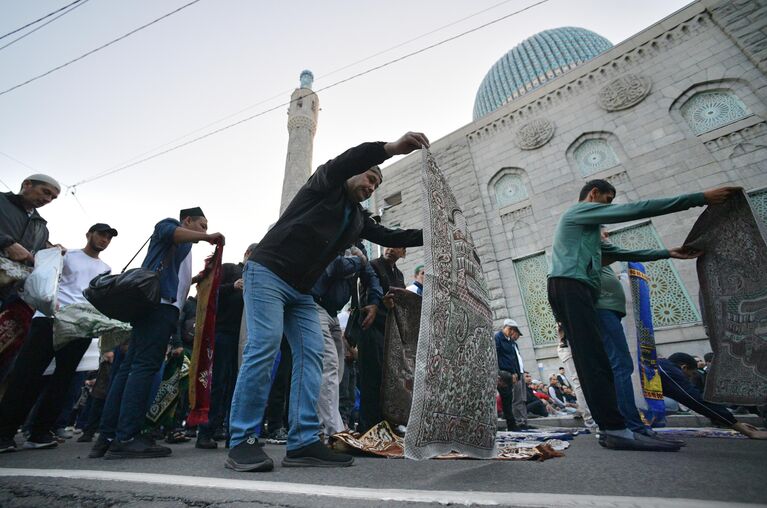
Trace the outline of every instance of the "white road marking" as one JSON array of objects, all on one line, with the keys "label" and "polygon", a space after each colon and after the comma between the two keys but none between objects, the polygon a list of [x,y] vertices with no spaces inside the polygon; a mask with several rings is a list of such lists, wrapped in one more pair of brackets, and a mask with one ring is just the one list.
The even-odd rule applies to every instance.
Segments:
[{"label": "white road marking", "polygon": [[502,506],[514,505],[537,508],[573,508],[585,507],[608,508],[739,508],[752,508],[763,505],[690,499],[614,496],[602,496],[544,493],[448,491],[361,488],[326,485],[174,475],[125,472],[83,470],[0,468],[0,477],[40,477],[82,480],[100,480],[202,488],[213,488],[275,494],[318,496],[352,500],[394,501],[399,502]]}]

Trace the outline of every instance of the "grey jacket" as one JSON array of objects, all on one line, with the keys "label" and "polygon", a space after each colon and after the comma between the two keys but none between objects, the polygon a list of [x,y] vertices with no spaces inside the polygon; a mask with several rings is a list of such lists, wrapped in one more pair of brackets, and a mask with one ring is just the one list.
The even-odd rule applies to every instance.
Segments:
[{"label": "grey jacket", "polygon": [[46,248],[49,236],[46,220],[42,218],[36,210],[29,215],[23,206],[19,196],[11,192],[0,193],[0,250],[8,247],[14,243],[19,243],[33,254],[37,251]]}]

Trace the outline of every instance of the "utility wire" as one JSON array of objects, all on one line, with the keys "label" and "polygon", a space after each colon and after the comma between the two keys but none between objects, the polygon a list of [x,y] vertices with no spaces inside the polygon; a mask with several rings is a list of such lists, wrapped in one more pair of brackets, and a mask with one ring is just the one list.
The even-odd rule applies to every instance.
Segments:
[{"label": "utility wire", "polygon": [[[132,157],[117,165],[104,171],[105,173],[123,165],[145,156],[188,137],[247,111],[278,98],[283,97],[294,89],[290,88],[281,91],[271,96],[256,103],[251,104],[232,113],[201,126],[193,130],[181,135]],[[495,4],[454,21],[380,51],[349,64],[345,65],[327,73],[321,75],[316,78],[318,80],[331,76],[339,72],[401,47],[469,19],[516,0],[504,0]]]},{"label": "utility wire", "polygon": [[0,36],[0,40],[5,38],[24,29],[37,23],[51,16],[56,14],[61,11],[66,9],[73,5],[78,3],[83,0],[75,0],[69,4],[62,7],[56,10],[21,27],[5,34]]},{"label": "utility wire", "polygon": [[[82,180],[69,187],[76,187],[125,170],[174,151],[230,129],[271,112],[282,108],[291,104],[295,100],[291,100],[261,111],[237,121],[196,137],[192,139],[138,160],[100,173]],[[427,51],[434,48],[495,24],[550,1],[548,0],[541,0],[523,8],[437,42],[383,63],[320,88],[314,91],[316,93],[324,91],[386,67]]]},{"label": "utility wire", "polygon": [[6,44],[0,47],[0,51],[12,45],[39,30],[63,16],[67,14],[88,2],[90,0],[79,0],[76,2],[74,2],[68,10],[66,10],[57,16],[39,26],[20,36]]},{"label": "utility wire", "polygon": [[1,96],[44,77],[87,57],[128,37],[188,7],[199,2],[201,0],[192,0],[192,1],[174,10],[119,37],[92,50],[87,52],[80,56],[41,74],[27,80],[1,92],[0,95]]}]

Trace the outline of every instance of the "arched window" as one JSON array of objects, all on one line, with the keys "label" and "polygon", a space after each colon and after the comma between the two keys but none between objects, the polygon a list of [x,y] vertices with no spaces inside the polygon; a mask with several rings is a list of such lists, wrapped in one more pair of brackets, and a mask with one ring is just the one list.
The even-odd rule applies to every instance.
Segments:
[{"label": "arched window", "polygon": [[573,152],[573,157],[583,177],[585,177],[619,165],[620,161],[616,153],[606,139],[588,139],[582,142]]},{"label": "arched window", "polygon": [[751,114],[746,106],[732,91],[725,89],[716,89],[697,93],[688,99],[680,108],[681,115],[696,135],[704,134],[747,117]]},{"label": "arched window", "polygon": [[499,208],[515,204],[528,199],[528,193],[522,178],[519,174],[507,173],[497,180],[494,187],[496,201]]}]

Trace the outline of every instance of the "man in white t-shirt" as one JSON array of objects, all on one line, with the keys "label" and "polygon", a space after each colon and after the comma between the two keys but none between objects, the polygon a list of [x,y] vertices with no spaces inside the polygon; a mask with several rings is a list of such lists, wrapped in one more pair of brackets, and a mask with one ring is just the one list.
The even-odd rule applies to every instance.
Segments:
[{"label": "man in white t-shirt", "polygon": [[[51,431],[63,407],[70,384],[77,367],[93,338],[87,337],[73,340],[57,351],[53,347],[53,319],[38,312],[33,318],[28,335],[8,376],[8,386],[0,405],[0,452],[16,450],[14,437],[17,429],[26,419],[33,406],[37,403],[38,407],[30,424],[30,434],[23,448],[38,449],[56,447],[57,441]],[[100,274],[111,271],[110,267],[99,258],[100,253],[109,246],[111,239],[117,235],[117,230],[105,223],[96,223],[86,233],[87,244],[83,249],[66,251],[58,294],[59,308],[86,301],[82,293],[92,279]],[[46,383],[43,379],[43,372],[55,356],[57,367]]]}]

